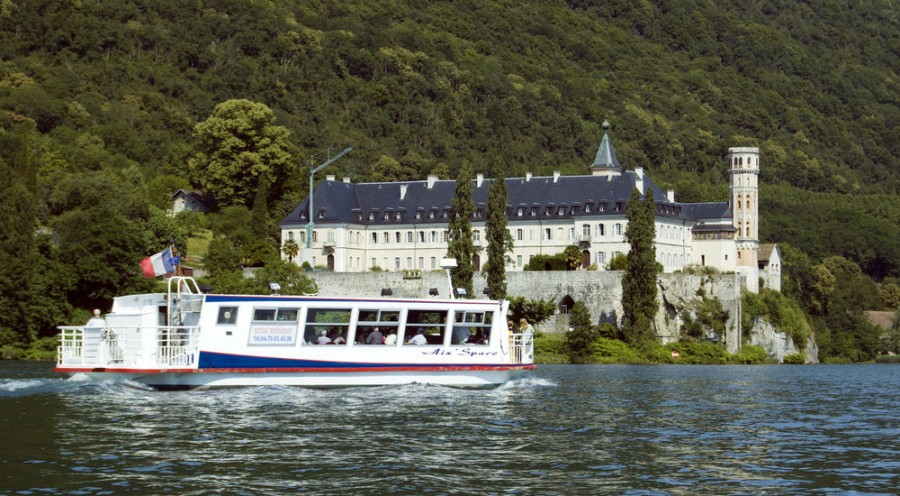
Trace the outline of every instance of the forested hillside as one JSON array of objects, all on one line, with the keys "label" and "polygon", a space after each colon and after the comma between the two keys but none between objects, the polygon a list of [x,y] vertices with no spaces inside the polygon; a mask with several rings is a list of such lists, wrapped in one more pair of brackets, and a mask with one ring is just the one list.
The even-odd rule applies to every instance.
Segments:
[{"label": "forested hillside", "polygon": [[304,195],[307,167],[350,145],[355,151],[329,167],[329,173],[367,179],[423,179],[429,172],[452,178],[464,159],[485,174],[494,157],[505,162],[508,175],[585,172],[602,137],[601,122],[609,119],[619,159],[626,168],[641,166],[682,201],[725,200],[724,154],[730,146],[758,146],[762,154],[762,238],[791,245],[816,263],[831,255],[845,256],[877,281],[900,276],[900,91],[900,10],[892,0],[849,2],[577,1],[460,1],[456,2],[325,0],[232,1],[10,0],[0,4],[0,173],[12,179],[0,187],[0,212],[5,232],[0,241],[0,284],[5,288],[0,328],[17,328],[26,320],[29,335],[43,334],[77,308],[100,304],[115,291],[141,286],[134,262],[169,239],[185,236],[160,213],[174,187],[199,187],[204,181],[187,165],[201,153],[194,129],[223,102],[242,98],[270,108],[288,154],[272,191],[263,191],[269,222],[276,221]]}]

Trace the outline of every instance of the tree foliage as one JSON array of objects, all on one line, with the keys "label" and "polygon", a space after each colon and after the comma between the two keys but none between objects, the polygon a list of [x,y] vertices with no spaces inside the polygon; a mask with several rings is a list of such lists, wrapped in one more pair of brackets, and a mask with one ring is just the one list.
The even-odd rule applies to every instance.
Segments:
[{"label": "tree foliage", "polygon": [[659,270],[657,262],[654,242],[655,236],[655,206],[649,194],[645,199],[636,188],[626,204],[626,218],[628,222],[625,231],[625,238],[631,247],[627,257],[628,264],[622,280],[623,294],[622,299],[626,336],[630,343],[635,344],[656,339],[656,333],[653,324],[657,309],[657,278]]},{"label": "tree foliage", "polygon": [[266,105],[246,100],[229,100],[218,105],[206,120],[196,125],[194,130],[195,154],[187,163],[193,181],[205,192],[213,194],[222,205],[251,205],[259,188],[277,187],[288,182],[297,174],[295,146],[289,141],[289,132],[285,127],[272,125],[276,117]]},{"label": "tree foliage", "polygon": [[507,255],[513,248],[513,239],[507,228],[507,215],[506,211],[507,199],[507,192],[505,180],[505,164],[497,159],[492,166],[493,179],[488,191],[487,217],[485,235],[488,244],[487,251],[488,258],[487,267],[487,286],[492,299],[502,299],[506,297],[507,288],[505,276],[505,270]]},{"label": "tree foliage", "polygon": [[473,281],[473,267],[472,262],[474,251],[474,244],[472,238],[471,218],[474,213],[473,192],[472,187],[473,171],[471,165],[468,161],[464,161],[457,176],[455,194],[451,202],[448,254],[457,260],[457,266],[451,270],[452,288],[465,288],[467,298],[474,298]]}]

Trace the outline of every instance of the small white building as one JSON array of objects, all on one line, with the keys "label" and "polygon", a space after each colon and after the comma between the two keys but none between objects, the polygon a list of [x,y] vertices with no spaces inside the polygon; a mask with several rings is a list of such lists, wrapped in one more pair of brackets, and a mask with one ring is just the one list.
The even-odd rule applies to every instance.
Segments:
[{"label": "small white building", "polygon": [[203,212],[204,213],[209,210],[202,195],[197,192],[178,189],[172,196],[172,207],[169,215],[174,216],[183,211]]},{"label": "small white building", "polygon": [[[737,272],[747,276],[748,289],[758,290],[758,217],[757,212],[759,156],[758,148],[729,148],[730,197],[726,203],[678,203],[673,191],[664,192],[639,168],[622,170],[607,131],[589,168],[590,175],[537,177],[532,175],[506,179],[508,198],[506,213],[514,247],[506,262],[508,271],[522,271],[534,255],[555,255],[574,243],[582,250],[582,269],[595,265],[602,271],[613,257],[630,249],[624,237],[626,223],[625,206],[634,189],[653,198],[656,205],[656,256],[666,272],[675,272],[689,265],[710,266],[725,272]],[[447,255],[448,229],[455,182],[431,176],[423,181],[357,183],[328,176],[313,189],[314,212],[309,212],[310,198],[305,199],[281,222],[282,244],[293,239],[301,249],[295,263],[322,266],[334,272],[359,272],[379,268],[383,270],[439,270],[439,260]],[[471,219],[475,252],[472,262],[475,270],[482,270],[486,260],[485,222],[488,191],[492,181],[479,174],[473,181],[474,213]]]}]

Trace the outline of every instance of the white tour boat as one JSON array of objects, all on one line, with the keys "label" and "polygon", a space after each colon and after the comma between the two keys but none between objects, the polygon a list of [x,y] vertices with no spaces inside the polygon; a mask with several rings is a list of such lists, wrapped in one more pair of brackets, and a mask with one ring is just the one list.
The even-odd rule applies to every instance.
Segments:
[{"label": "white tour boat", "polygon": [[91,378],[132,380],[160,389],[179,389],[240,386],[279,385],[314,387],[368,386],[424,383],[463,387],[494,387],[533,369],[533,336],[511,333],[507,326],[508,301],[381,298],[331,298],[311,296],[203,294],[192,277],[169,278],[167,292],[115,297],[111,311],[101,323],[94,319],[84,326],[62,326],[56,371],[70,375],[83,374]]}]

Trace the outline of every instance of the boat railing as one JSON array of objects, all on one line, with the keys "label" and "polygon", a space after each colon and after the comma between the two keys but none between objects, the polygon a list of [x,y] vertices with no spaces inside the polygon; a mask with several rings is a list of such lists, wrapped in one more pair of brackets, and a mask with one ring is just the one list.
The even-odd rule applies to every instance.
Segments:
[{"label": "boat railing", "polygon": [[193,367],[196,363],[198,353],[199,327],[170,326],[148,327],[120,327],[90,328],[82,326],[62,326],[61,331],[61,341],[58,350],[57,365],[62,366],[100,368],[133,367],[160,368],[176,368]]},{"label": "boat railing", "polygon": [[529,364],[533,363],[533,335],[529,333],[528,334],[516,333],[511,335],[511,359],[512,363],[524,363]]}]

